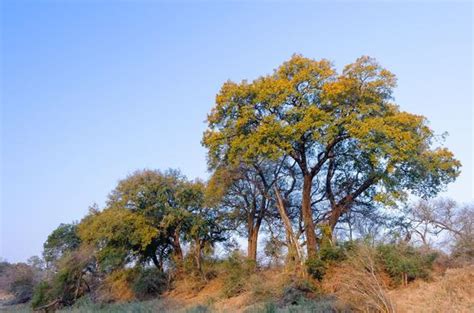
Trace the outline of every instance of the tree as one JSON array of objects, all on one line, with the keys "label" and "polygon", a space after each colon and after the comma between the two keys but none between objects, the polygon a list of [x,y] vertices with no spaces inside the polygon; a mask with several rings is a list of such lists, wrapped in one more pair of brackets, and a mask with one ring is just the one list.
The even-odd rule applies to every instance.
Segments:
[{"label": "tree", "polygon": [[461,206],[451,199],[438,198],[430,200],[421,200],[414,204],[408,207],[408,211],[406,216],[409,223],[409,230],[420,238],[423,244],[428,245],[431,237],[440,235],[442,233],[449,235],[450,247],[454,256],[470,259],[474,259],[474,206],[471,204]]},{"label": "tree", "polygon": [[97,248],[97,260],[103,271],[109,272],[115,269],[120,268],[135,260],[143,261],[147,259],[148,246],[158,237],[159,231],[152,227],[146,219],[141,215],[126,209],[114,207],[108,208],[101,212],[93,211],[81,221],[78,227],[78,233],[83,243]]},{"label": "tree", "polygon": [[77,223],[65,224],[61,223],[48,237],[43,246],[43,257],[46,263],[47,267],[51,266],[61,258],[65,253],[70,252],[78,248],[80,244],[80,239],[77,234]]},{"label": "tree", "polygon": [[[268,169],[262,169],[263,165],[255,165],[255,167],[250,167],[243,165],[232,168],[221,168],[214,172],[213,176],[211,177],[210,188],[225,188],[222,192],[223,196],[220,202],[221,209],[226,211],[229,218],[230,227],[239,231],[239,233],[247,237],[247,256],[249,260],[256,261],[258,238],[264,217],[268,215],[270,208],[272,204],[268,197],[274,178],[268,176],[272,175]],[[270,180],[267,183],[266,179]]]},{"label": "tree", "polygon": [[185,179],[179,171],[170,170],[164,173],[158,171],[146,170],[136,172],[120,182],[110,195],[107,206],[114,207],[123,208],[142,215],[149,222],[151,226],[159,230],[159,237],[155,238],[147,249],[150,257],[156,265],[162,265],[164,260],[172,253],[174,261],[179,265],[183,259],[183,254],[181,244],[181,230],[186,219],[186,210],[185,206],[191,203],[185,203],[188,199],[180,198],[179,194],[184,195],[183,191]]},{"label": "tree", "polygon": [[80,247],[66,254],[57,261],[57,271],[48,279],[43,281],[36,286],[33,298],[31,302],[33,308],[38,311],[43,311],[55,310],[63,306],[68,306],[72,304],[86,293],[91,291],[91,286],[97,278],[96,268],[96,264],[93,251],[90,246],[82,245]]},{"label": "tree", "polygon": [[187,216],[182,230],[184,239],[190,243],[192,252],[194,258],[197,271],[201,273],[202,267],[201,267],[203,251],[211,252],[214,247],[215,243],[226,240],[222,223],[225,216],[219,212],[218,207],[213,206],[213,201],[206,198],[209,194],[208,189],[208,185],[198,180],[192,182],[183,182],[183,187],[178,195],[184,208],[185,208]]},{"label": "tree", "polygon": [[6,262],[0,262],[0,290],[4,291],[13,295],[12,299],[6,302],[9,304],[16,304],[28,302],[32,296],[34,288],[41,278],[41,269],[35,267],[24,263],[10,263]]},{"label": "tree", "polygon": [[236,83],[229,81],[224,84],[216,98],[216,104],[208,117],[208,130],[204,133],[203,143],[208,149],[209,166],[213,169],[230,164],[251,163],[260,158],[272,160],[288,157],[295,161],[300,171],[302,183],[301,202],[301,216],[304,223],[308,257],[317,255],[318,240],[313,215],[319,214],[332,231],[342,215],[348,212],[357,200],[388,202],[399,200],[408,191],[424,195],[433,195],[458,176],[460,164],[448,149],[431,147],[434,135],[427,125],[426,118],[401,111],[392,101],[392,91],[396,84],[395,76],[369,57],[362,57],[347,66],[339,76],[328,60],[316,61],[295,54],[290,60],[284,63],[271,74],[249,82]]},{"label": "tree", "polygon": [[117,187],[110,193],[107,206],[102,212],[94,211],[80,223],[78,232],[84,243],[93,244],[97,249],[99,263],[105,268],[111,270],[123,267],[134,262],[145,264],[151,261],[159,269],[164,271],[165,264],[181,267],[183,259],[182,241],[185,240],[194,247],[197,266],[200,267],[201,253],[205,247],[211,247],[217,241],[224,239],[219,223],[220,219],[216,210],[205,203],[206,185],[199,181],[189,181],[177,171],[170,170],[164,173],[158,171],[144,170],[138,171],[119,182]]}]

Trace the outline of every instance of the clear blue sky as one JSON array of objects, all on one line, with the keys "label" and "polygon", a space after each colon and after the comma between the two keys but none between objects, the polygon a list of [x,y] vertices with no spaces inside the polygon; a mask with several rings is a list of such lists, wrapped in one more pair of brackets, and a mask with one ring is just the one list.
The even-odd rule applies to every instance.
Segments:
[{"label": "clear blue sky", "polygon": [[373,56],[398,76],[399,84],[395,96],[403,110],[426,115],[437,133],[450,132],[446,144],[463,163],[463,173],[456,183],[449,186],[448,195],[465,202],[473,199],[472,66],[472,7],[470,3],[369,3],[361,4],[318,2],[263,2],[256,4],[245,2],[144,2],[76,1],[12,1],[2,1],[1,140],[1,256],[11,261],[20,261],[40,252],[47,235],[60,223],[78,220],[86,213],[89,205],[95,202],[102,206],[107,195],[119,179],[139,168],[179,168],[190,178],[207,177],[205,151],[200,145],[206,115],[213,105],[215,95],[225,80],[252,79],[269,72],[296,52],[312,58],[329,58],[339,68],[362,55]]}]

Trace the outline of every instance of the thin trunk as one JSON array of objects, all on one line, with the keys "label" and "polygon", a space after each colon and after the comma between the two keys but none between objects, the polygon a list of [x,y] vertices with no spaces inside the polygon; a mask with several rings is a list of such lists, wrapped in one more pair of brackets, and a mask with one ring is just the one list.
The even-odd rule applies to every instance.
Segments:
[{"label": "thin trunk", "polygon": [[196,251],[195,255],[196,265],[198,272],[201,272],[202,267],[201,264],[201,255],[202,245],[200,240],[196,240]]},{"label": "thin trunk", "polygon": [[163,269],[161,262],[159,261],[156,255],[157,254],[153,254],[152,256],[152,260],[154,264],[158,269],[162,271]]},{"label": "thin trunk", "polygon": [[311,204],[312,174],[304,174],[303,188],[302,197],[302,213],[305,230],[308,259],[317,255],[317,238],[315,232],[315,228],[313,220]]},{"label": "thin trunk", "polygon": [[288,245],[288,253],[290,257],[293,257],[296,264],[300,264],[302,259],[298,241],[293,231],[292,225],[287,213],[285,204],[283,199],[276,185],[274,188],[277,200],[277,208],[284,225],[287,237]]}]

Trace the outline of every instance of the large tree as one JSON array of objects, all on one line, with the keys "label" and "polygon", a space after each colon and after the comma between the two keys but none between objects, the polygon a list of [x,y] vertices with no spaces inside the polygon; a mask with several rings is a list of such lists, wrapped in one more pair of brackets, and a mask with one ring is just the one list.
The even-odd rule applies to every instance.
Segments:
[{"label": "large tree", "polygon": [[[432,147],[434,135],[424,117],[401,111],[392,101],[392,91],[396,84],[395,76],[369,57],[361,57],[338,74],[330,62],[326,60],[318,61],[295,55],[271,74],[249,82],[236,83],[229,81],[224,84],[216,98],[216,105],[208,116],[208,129],[204,135],[203,143],[209,150],[209,166],[215,168],[228,164],[250,163],[259,158],[274,160],[287,156],[295,161],[300,171],[302,183],[301,202],[301,213],[304,224],[308,257],[317,255],[318,240],[314,219],[321,209],[327,211],[320,217],[333,229],[340,217],[350,209],[358,199],[383,201],[387,202],[399,199],[407,192],[413,192],[423,195],[433,195],[457,176],[460,165],[448,149]],[[316,201],[315,197],[322,197],[323,201]]]}]

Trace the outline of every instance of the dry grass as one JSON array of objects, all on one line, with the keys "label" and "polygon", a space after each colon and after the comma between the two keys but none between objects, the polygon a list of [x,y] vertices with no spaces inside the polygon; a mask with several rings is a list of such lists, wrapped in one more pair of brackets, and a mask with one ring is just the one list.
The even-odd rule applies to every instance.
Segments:
[{"label": "dry grass", "polygon": [[412,312],[444,312],[454,312],[463,313],[474,312],[474,265],[457,269],[448,269],[443,277],[435,277],[433,282],[428,282],[418,281],[405,288],[391,291],[390,294],[396,304],[397,312],[405,313]]},{"label": "dry grass", "polygon": [[246,281],[243,292],[231,297],[225,297],[222,292],[226,278],[225,273],[222,273],[215,278],[209,281],[199,290],[195,290],[193,283],[185,279],[176,282],[173,290],[165,294],[164,297],[173,301],[182,303],[184,307],[189,308],[199,305],[205,305],[210,307],[213,312],[244,312],[257,303],[264,302],[281,297],[285,286],[289,284],[289,279],[287,274],[283,270],[277,269],[270,269],[253,273]]},{"label": "dry grass", "polygon": [[382,270],[377,266],[375,250],[367,246],[361,246],[345,263],[331,269],[326,275],[322,285],[324,291],[328,293],[334,293],[342,303],[350,306],[354,311],[365,312],[386,312],[388,313],[395,312],[395,308],[390,296],[387,293],[388,278]]}]

